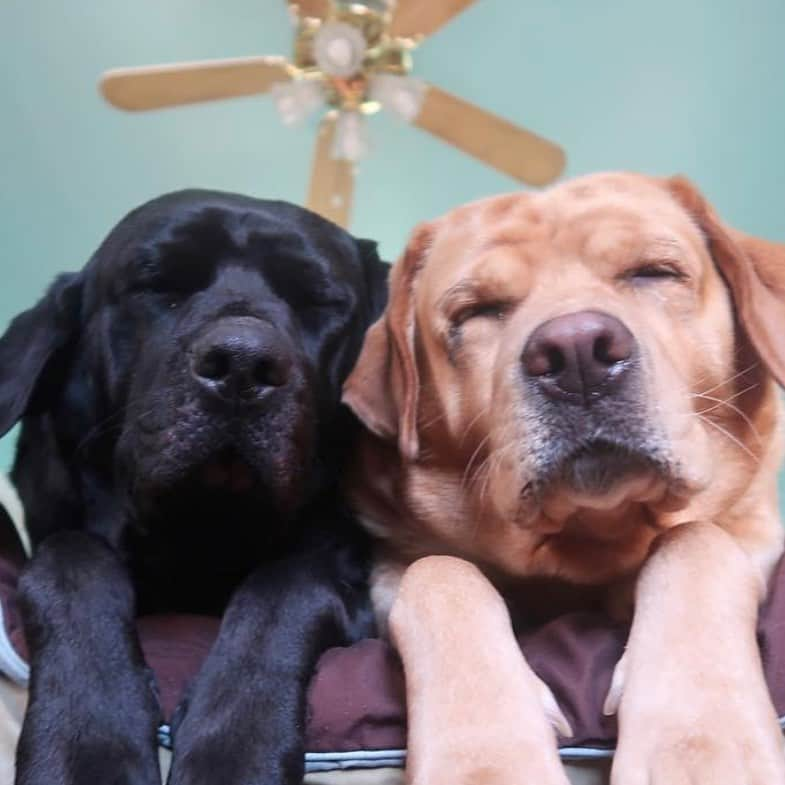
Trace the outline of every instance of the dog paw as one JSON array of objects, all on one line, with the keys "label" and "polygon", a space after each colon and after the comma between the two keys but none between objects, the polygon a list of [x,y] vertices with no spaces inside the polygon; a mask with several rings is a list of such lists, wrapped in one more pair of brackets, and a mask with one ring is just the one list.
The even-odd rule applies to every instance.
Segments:
[{"label": "dog paw", "polygon": [[86,738],[84,733],[68,737],[60,731],[52,730],[58,738],[38,739],[43,744],[49,743],[53,746],[39,748],[23,736],[17,752],[15,785],[95,785],[99,783],[112,783],[116,785],[158,785],[161,779],[157,751],[154,745],[141,738],[137,739],[114,734],[111,738],[104,734],[96,738]]},{"label": "dog paw", "polygon": [[515,720],[496,724],[470,721],[462,725],[453,723],[448,732],[430,736],[420,744],[410,744],[407,768],[407,782],[411,785],[569,785],[558,754],[553,731],[566,738],[573,736],[572,728],[547,684],[530,672],[531,698],[539,698],[539,707],[532,699],[530,712],[518,705],[510,714]]},{"label": "dog paw", "polygon": [[[231,734],[217,733],[207,727],[204,733],[191,734],[179,743],[175,740],[174,755],[167,785],[214,785],[219,782],[223,785],[246,785],[251,782],[267,785],[302,785],[304,773],[304,753],[299,747],[295,749],[287,745],[285,749],[276,748],[260,739],[239,739]],[[263,755],[259,753],[260,748],[264,751]]]},{"label": "dog paw", "polygon": [[724,734],[713,735],[701,729],[685,728],[653,733],[653,738],[642,745],[630,743],[620,744],[612,767],[611,785],[693,785],[697,783],[710,783],[714,785],[768,785],[785,782],[785,759],[781,741],[779,745],[762,743],[755,729],[739,736]]},{"label": "dog paw", "polygon": [[511,755],[505,750],[500,753],[491,746],[485,745],[476,755],[466,749],[449,757],[441,755],[434,759],[436,765],[426,764],[407,768],[407,784],[412,785],[570,785],[557,754],[546,754],[526,744],[515,745],[517,754]]},{"label": "dog paw", "polygon": [[619,708],[620,718],[620,736],[612,770],[611,785],[690,785],[706,783],[713,785],[768,785],[785,782],[785,747],[780,729],[771,707],[749,695],[728,690],[725,695],[715,691],[710,698],[686,692],[660,704],[657,711],[637,710],[622,697]]},{"label": "dog paw", "polygon": [[[16,753],[16,785],[95,785],[100,782],[118,785],[158,785],[161,778],[156,737],[160,714],[152,673],[145,667],[117,669],[108,658],[90,658],[91,652],[84,652],[78,661],[73,652],[55,649],[48,651],[36,668]],[[69,669],[68,664],[77,662],[79,667],[74,671]]]},{"label": "dog paw", "polygon": [[277,713],[283,707],[266,704],[252,687],[231,693],[222,688],[229,679],[210,680],[201,674],[172,719],[173,740],[173,758],[167,785],[216,785],[215,773],[220,772],[220,785],[247,785],[252,782],[267,785],[302,785],[304,773],[304,752],[301,734],[296,721],[296,711]]}]

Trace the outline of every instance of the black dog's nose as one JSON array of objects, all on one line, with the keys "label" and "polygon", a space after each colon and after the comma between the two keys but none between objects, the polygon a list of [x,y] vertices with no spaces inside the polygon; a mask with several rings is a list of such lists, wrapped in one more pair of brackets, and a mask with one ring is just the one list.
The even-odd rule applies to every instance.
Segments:
[{"label": "black dog's nose", "polygon": [[631,332],[620,320],[605,313],[587,310],[556,317],[537,327],[527,341],[521,358],[525,374],[537,382],[541,389],[552,398],[581,402],[600,397],[611,391],[625,376],[636,349],[636,342]]},{"label": "black dog's nose", "polygon": [[192,347],[191,362],[191,374],[203,390],[226,401],[252,403],[260,400],[271,389],[285,385],[289,379],[290,363],[287,355],[280,343],[280,338],[274,328],[266,323],[251,317],[226,318],[198,338]]}]

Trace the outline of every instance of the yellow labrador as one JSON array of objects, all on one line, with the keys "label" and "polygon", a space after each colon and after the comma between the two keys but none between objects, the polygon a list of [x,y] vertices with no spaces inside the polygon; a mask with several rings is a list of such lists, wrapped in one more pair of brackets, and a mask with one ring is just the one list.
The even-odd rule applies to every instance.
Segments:
[{"label": "yellow labrador", "polygon": [[375,608],[405,660],[410,720],[409,780],[424,784],[564,783],[551,726],[570,732],[547,688],[536,678],[515,645],[508,609],[555,613],[555,584],[574,588],[559,592],[561,606],[576,607],[600,594],[613,614],[635,611],[626,653],[616,670],[605,710],[619,714],[619,741],[612,777],[616,785],[711,783],[715,785],[769,785],[785,781],[782,735],[764,682],[755,633],[758,606],[784,543],[776,496],[776,474],[782,456],[781,409],[775,381],[785,381],[785,248],[743,235],[723,224],[703,197],[685,180],[605,173],[569,182],[539,194],[513,194],[470,204],[416,230],[405,253],[393,269],[388,310],[368,334],[358,363],[343,396],[367,427],[350,487],[355,506],[382,543],[374,579]]}]

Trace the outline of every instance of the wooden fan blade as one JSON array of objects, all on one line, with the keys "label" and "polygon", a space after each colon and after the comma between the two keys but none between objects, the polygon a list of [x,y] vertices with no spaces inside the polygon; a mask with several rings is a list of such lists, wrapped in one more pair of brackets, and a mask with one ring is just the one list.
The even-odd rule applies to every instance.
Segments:
[{"label": "wooden fan blade", "polygon": [[545,185],[556,179],[563,171],[566,158],[563,150],[555,144],[436,87],[428,86],[420,112],[414,120],[414,124],[500,171],[520,181],[539,186]]},{"label": "wooden fan blade", "polygon": [[289,80],[291,75],[290,67],[283,57],[250,57],[115,69],[106,72],[101,78],[100,89],[107,101],[118,108],[130,111],[137,111],[161,108],[267,92],[274,83]]},{"label": "wooden fan blade", "polygon": [[417,38],[430,36],[477,0],[396,0],[393,13],[389,34],[394,37]]},{"label": "wooden fan blade", "polygon": [[348,229],[350,219],[353,199],[354,181],[354,165],[349,161],[337,160],[332,157],[332,150],[337,114],[333,112],[328,114],[322,122],[317,138],[314,162],[307,204],[308,208],[339,225]]},{"label": "wooden fan blade", "polygon": [[287,0],[288,4],[300,18],[314,18],[323,19],[327,17],[329,10],[329,4],[328,0]]}]

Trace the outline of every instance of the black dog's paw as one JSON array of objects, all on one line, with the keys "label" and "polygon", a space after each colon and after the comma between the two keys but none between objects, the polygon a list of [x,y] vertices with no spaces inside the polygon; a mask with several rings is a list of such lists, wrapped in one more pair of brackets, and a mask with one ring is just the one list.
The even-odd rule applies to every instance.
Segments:
[{"label": "black dog's paw", "polygon": [[128,729],[107,726],[99,727],[100,719],[96,718],[96,724],[81,725],[81,731],[72,724],[67,728],[60,728],[53,724],[43,731],[34,724],[26,723],[17,749],[15,785],[160,785],[161,776],[155,739],[129,733]]},{"label": "black dog's paw", "polygon": [[172,769],[167,785],[247,785],[303,785],[303,764],[289,766],[275,760],[267,760],[253,761],[247,749],[238,749],[231,752],[223,745],[213,745],[208,742],[199,748],[190,751],[179,759],[178,764]]},{"label": "black dog's paw", "polygon": [[304,753],[299,744],[272,744],[262,737],[254,738],[253,734],[244,733],[239,729],[229,728],[227,733],[215,732],[206,727],[202,733],[190,734],[188,738],[175,739],[174,757],[167,785],[250,785],[302,785],[304,774]]},{"label": "black dog's paw", "polygon": [[123,669],[117,674],[104,663],[83,657],[84,669],[75,674],[59,664],[67,658],[53,653],[34,674],[30,699],[17,748],[15,785],[161,785],[157,737],[160,712],[151,674],[147,668]]},{"label": "black dog's paw", "polygon": [[304,752],[300,729],[293,714],[262,699],[252,683],[245,686],[232,683],[232,688],[227,690],[228,680],[218,679],[219,689],[213,689],[216,683],[202,673],[175,712],[172,722],[174,749],[168,785],[250,785],[302,785],[304,774]]},{"label": "black dog's paw", "polygon": [[17,756],[15,785],[159,785],[161,778],[157,755],[145,740],[133,740],[129,736],[109,738],[96,733],[89,740],[80,735],[55,731],[49,736],[53,746],[45,749],[32,748],[23,734],[20,740]]},{"label": "black dog's paw", "polygon": [[[128,641],[128,628],[133,622],[135,611],[134,593],[126,568],[117,554],[101,539],[79,531],[63,531],[49,536],[37,549],[34,556],[22,571],[19,581],[19,599],[27,641],[33,655],[56,640],[63,642],[73,640],[76,647],[93,645],[90,641],[98,641],[110,651]],[[75,632],[83,627],[86,634],[84,642]],[[76,656],[82,658],[82,653],[77,650]],[[85,656],[94,654],[88,650]]]}]

